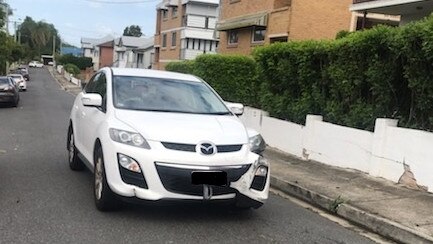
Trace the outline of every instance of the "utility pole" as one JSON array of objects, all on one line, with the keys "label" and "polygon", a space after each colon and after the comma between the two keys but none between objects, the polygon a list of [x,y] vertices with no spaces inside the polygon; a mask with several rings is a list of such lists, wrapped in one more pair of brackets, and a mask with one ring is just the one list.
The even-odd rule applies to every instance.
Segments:
[{"label": "utility pole", "polygon": [[55,62],[55,53],[56,39],[56,35],[53,35],[53,50],[52,54],[53,60],[53,65]]},{"label": "utility pole", "polygon": [[9,6],[6,2],[4,2],[5,10],[6,26],[6,33],[9,35],[10,34],[9,31]]},{"label": "utility pole", "polygon": [[16,43],[18,40],[18,36],[17,38],[18,34],[17,36],[18,31],[17,26],[17,21],[14,21],[14,27],[15,33],[14,38]]}]

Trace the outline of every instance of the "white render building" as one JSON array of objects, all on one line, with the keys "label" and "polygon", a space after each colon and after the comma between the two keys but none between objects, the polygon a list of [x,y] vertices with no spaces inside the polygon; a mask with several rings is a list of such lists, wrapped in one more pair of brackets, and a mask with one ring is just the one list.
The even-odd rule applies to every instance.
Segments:
[{"label": "white render building", "polygon": [[216,24],[219,14],[219,0],[164,0],[156,6],[157,16],[155,40],[155,63],[153,68],[158,69],[164,69],[165,65],[169,62],[181,60],[191,60],[201,54],[208,53],[216,53],[219,41],[214,35]]}]

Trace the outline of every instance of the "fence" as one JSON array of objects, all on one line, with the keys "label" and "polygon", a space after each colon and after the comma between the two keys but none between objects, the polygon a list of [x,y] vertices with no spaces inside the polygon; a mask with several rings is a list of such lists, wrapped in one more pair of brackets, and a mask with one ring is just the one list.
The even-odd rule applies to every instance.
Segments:
[{"label": "fence", "polygon": [[247,107],[241,119],[247,127],[253,128],[261,133],[267,144],[288,153],[305,160],[314,160],[328,165],[358,170],[376,177],[381,177],[398,183],[404,174],[413,173],[415,185],[433,192],[433,179],[430,175],[433,171],[433,133],[417,130],[401,128],[397,127],[398,120],[386,119],[376,119],[374,132],[360,130],[324,122],[322,116],[308,115],[304,126],[270,117],[265,111]]}]

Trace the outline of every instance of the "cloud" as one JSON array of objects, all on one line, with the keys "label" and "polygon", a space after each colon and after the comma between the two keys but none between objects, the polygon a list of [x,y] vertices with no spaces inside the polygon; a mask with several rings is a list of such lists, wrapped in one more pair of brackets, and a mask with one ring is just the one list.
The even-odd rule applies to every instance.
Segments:
[{"label": "cloud", "polygon": [[104,6],[100,3],[96,2],[90,2],[88,3],[91,8],[98,9],[102,8]]},{"label": "cloud", "polygon": [[100,35],[101,36],[111,35],[116,36],[118,33],[115,32],[113,28],[104,24],[99,23],[95,25],[96,34]]}]

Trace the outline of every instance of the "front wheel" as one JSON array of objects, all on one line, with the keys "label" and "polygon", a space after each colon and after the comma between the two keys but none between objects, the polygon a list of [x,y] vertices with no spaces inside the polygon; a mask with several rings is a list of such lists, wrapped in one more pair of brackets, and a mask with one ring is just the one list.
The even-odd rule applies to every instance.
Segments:
[{"label": "front wheel", "polygon": [[68,131],[68,145],[67,143],[68,149],[68,160],[70,169],[74,170],[75,171],[80,171],[84,169],[86,167],[85,166],[81,160],[82,159],[79,159],[77,150],[75,146],[74,136],[73,131],[71,125]]},{"label": "front wheel", "polygon": [[111,211],[119,209],[121,207],[121,203],[115,194],[110,188],[108,184],[105,171],[103,155],[102,148],[98,147],[95,152],[94,167],[94,192],[95,204],[98,210],[103,211]]}]

